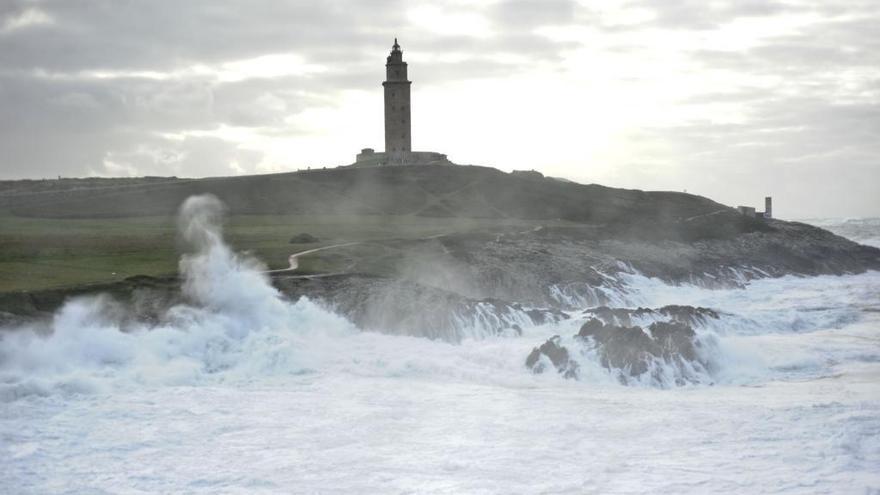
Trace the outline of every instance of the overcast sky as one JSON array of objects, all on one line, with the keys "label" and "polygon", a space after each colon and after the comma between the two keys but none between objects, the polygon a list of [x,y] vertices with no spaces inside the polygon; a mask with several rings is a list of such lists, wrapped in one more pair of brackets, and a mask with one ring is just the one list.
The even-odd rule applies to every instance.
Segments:
[{"label": "overcast sky", "polygon": [[456,163],[490,165],[504,170],[531,169],[581,182],[640,189],[687,190],[727,204],[763,206],[763,196],[773,194],[776,213],[789,218],[880,215],[880,7],[877,0],[839,0],[823,2],[756,0],[646,0],[582,2],[564,0],[460,1],[238,1],[3,0],[0,4],[0,178],[157,175],[200,176],[262,173],[351,163],[361,147],[383,148],[382,84],[385,58],[396,35],[400,40],[412,82],[413,149],[444,152]]}]

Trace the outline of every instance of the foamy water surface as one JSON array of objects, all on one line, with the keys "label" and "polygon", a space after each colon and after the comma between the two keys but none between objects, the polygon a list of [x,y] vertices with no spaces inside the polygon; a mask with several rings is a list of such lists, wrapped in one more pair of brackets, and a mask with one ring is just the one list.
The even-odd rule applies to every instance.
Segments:
[{"label": "foamy water surface", "polygon": [[195,248],[181,266],[193,304],[173,308],[162,321],[150,325],[128,321],[112,301],[100,297],[69,302],[55,317],[48,337],[26,330],[4,331],[0,343],[0,486],[10,493],[645,493],[860,493],[880,491],[880,273],[754,281],[745,289],[711,291],[690,286],[673,287],[635,274],[627,277],[632,305],[687,304],[715,308],[723,317],[696,331],[713,342],[713,370],[700,382],[678,387],[649,382],[623,386],[598,363],[582,356],[580,381],[566,380],[554,374],[533,375],[524,365],[526,354],[550,336],[575,334],[584,318],[524,329],[523,336],[475,337],[458,344],[359,331],[351,323],[306,299],[286,302],[267,282],[256,263],[229,252],[215,226],[219,204],[200,197],[184,205],[182,230]]}]

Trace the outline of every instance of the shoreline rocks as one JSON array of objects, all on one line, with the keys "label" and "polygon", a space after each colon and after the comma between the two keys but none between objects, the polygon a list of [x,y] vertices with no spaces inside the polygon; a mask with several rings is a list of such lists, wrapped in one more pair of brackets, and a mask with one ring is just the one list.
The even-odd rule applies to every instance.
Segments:
[{"label": "shoreline rocks", "polygon": [[579,354],[594,353],[600,364],[614,375],[623,384],[647,380],[655,383],[681,385],[693,382],[705,381],[709,376],[712,365],[703,349],[704,345],[690,326],[676,321],[656,321],[646,327],[606,324],[596,318],[589,318],[569,342],[569,347],[563,345],[561,337],[556,335],[532,350],[524,364],[535,373],[544,373],[550,369],[549,363],[563,378],[578,379],[579,366],[575,356]]}]

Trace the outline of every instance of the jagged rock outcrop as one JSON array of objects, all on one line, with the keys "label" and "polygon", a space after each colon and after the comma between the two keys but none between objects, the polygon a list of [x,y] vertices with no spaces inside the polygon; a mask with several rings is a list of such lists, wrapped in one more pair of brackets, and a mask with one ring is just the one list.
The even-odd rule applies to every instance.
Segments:
[{"label": "jagged rock outcrop", "polygon": [[575,352],[584,354],[591,350],[598,358],[601,365],[610,371],[623,383],[648,380],[655,383],[679,385],[690,382],[707,380],[712,366],[702,348],[703,344],[689,325],[676,322],[655,322],[645,328],[637,326],[622,326],[607,324],[595,318],[590,318],[582,326],[571,342],[572,348],[563,347],[560,336],[555,336],[533,350],[526,359],[526,366],[536,373],[547,371],[546,361],[540,358],[545,355],[555,369],[566,378],[577,378],[579,369],[576,361],[571,356]]},{"label": "jagged rock outcrop", "polygon": [[[657,278],[672,284],[688,283],[707,288],[727,288],[742,287],[751,280],[778,276],[859,273],[869,269],[880,270],[880,250],[855,243],[813,226],[776,220],[743,220],[738,213],[724,211],[711,217],[718,226],[692,221],[669,221],[670,232],[659,232],[655,229],[622,231],[611,225],[578,225],[518,230],[511,228],[494,233],[459,233],[423,240],[398,241],[388,247],[389,256],[399,266],[422,268],[398,270],[397,276],[432,286],[440,274],[450,274],[456,291],[475,299],[494,298],[542,307],[553,306],[571,310],[594,306],[629,306],[627,280],[633,273]],[[379,243],[370,245],[372,255]]]},{"label": "jagged rock outcrop", "polygon": [[641,324],[649,324],[655,321],[676,322],[691,326],[704,326],[710,320],[717,320],[721,316],[718,312],[710,308],[696,307],[685,305],[668,305],[656,309],[640,307],[635,309],[623,308],[613,308],[606,306],[601,306],[584,310],[583,314],[589,317],[595,318],[606,324],[620,326],[631,326]]},{"label": "jagged rock outcrop", "polygon": [[571,359],[568,350],[560,344],[560,336],[557,335],[552,337],[540,346],[533,349],[526,359],[526,366],[530,368],[536,373],[543,373],[548,367],[545,362],[548,360],[556,370],[566,378],[577,378],[578,367],[577,363]]},{"label": "jagged rock outcrop", "polygon": [[470,299],[454,292],[405,280],[356,274],[321,277],[276,277],[272,283],[289,298],[294,299],[304,296],[319,301],[350,319],[362,329],[394,334],[411,335],[456,342],[466,338],[479,338],[506,332],[521,333],[522,328],[568,319],[568,315],[556,309],[548,308],[529,308],[495,298],[485,299]]},{"label": "jagged rock outcrop", "polygon": [[692,327],[679,323],[655,322],[645,329],[641,327],[626,327],[603,324],[599,319],[590,319],[581,328],[577,335],[580,339],[591,339],[596,345],[601,363],[606,368],[620,370],[631,376],[638,376],[648,372],[657,363],[678,365],[697,362],[699,358],[696,348],[699,344],[694,340],[696,335]]}]

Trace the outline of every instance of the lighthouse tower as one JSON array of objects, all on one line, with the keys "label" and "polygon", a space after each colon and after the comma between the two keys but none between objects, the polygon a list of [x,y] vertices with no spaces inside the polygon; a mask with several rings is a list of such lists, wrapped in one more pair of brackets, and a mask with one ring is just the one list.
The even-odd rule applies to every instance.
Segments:
[{"label": "lighthouse tower", "polygon": [[394,44],[386,62],[386,79],[383,83],[384,91],[385,152],[389,154],[411,152],[410,92],[411,81],[407,80],[407,63],[402,60],[402,52],[396,38]]},{"label": "lighthouse tower", "polygon": [[445,154],[428,151],[411,151],[410,90],[411,82],[407,78],[407,63],[403,61],[400,47],[395,37],[391,52],[386,60],[386,80],[382,83],[384,88],[384,110],[385,152],[377,152],[372,148],[363,148],[351,166],[360,167],[430,165],[452,165]]}]

